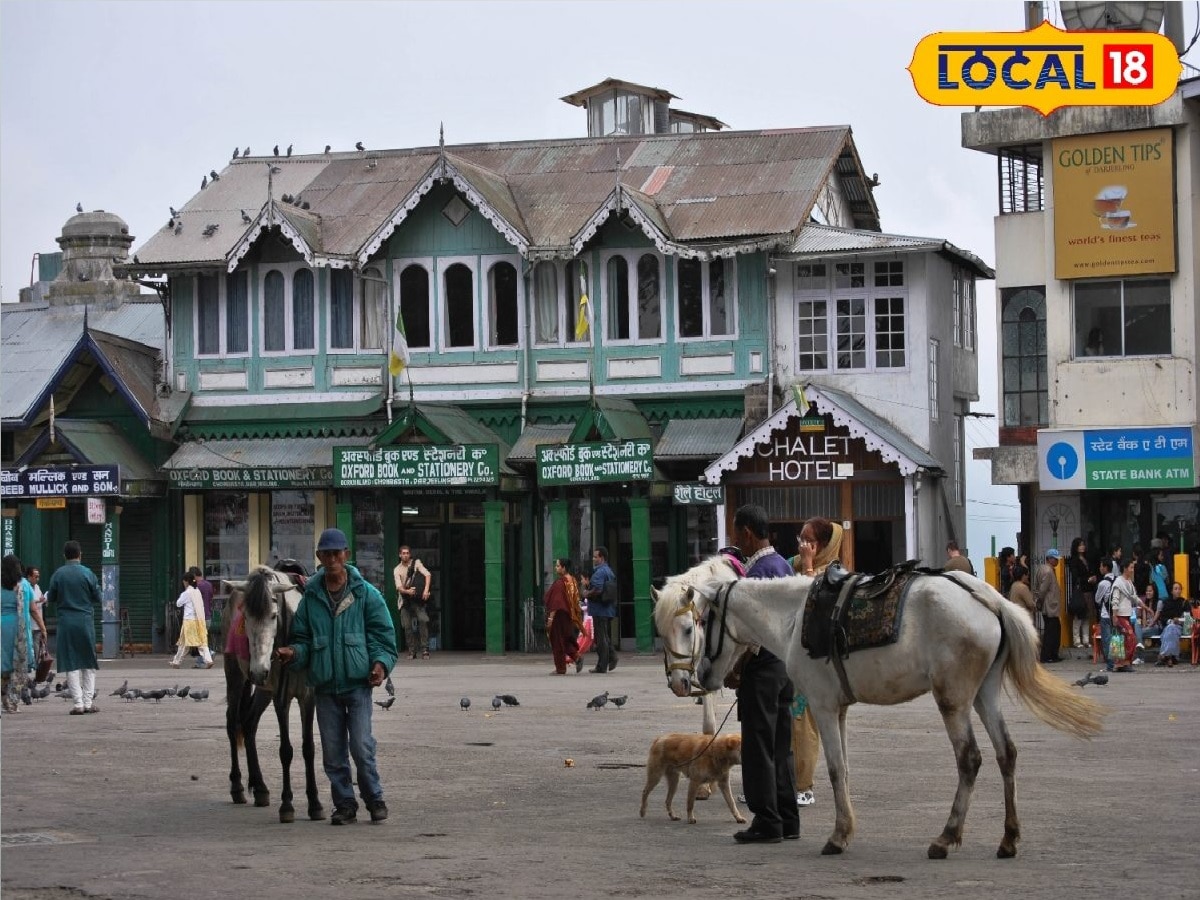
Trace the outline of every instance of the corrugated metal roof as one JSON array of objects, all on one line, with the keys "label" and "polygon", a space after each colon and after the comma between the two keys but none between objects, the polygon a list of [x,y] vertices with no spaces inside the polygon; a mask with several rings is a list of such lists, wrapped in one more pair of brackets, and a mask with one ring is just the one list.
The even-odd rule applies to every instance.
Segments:
[{"label": "corrugated metal roof", "polygon": [[368,435],[377,431],[379,423],[373,418],[383,407],[383,390],[365,395],[361,392],[316,392],[304,401],[286,402],[282,399],[256,398],[256,402],[233,405],[218,405],[210,402],[200,406],[194,401],[187,411],[184,424],[191,432],[212,439],[288,438],[293,439],[342,435]]},{"label": "corrugated metal roof", "polygon": [[[613,440],[652,439],[653,434],[646,419],[634,403],[628,400],[610,397],[596,397],[593,401],[594,412],[592,418],[593,424],[605,440]],[[576,440],[584,440],[585,436],[581,433],[576,436]],[[577,423],[575,431],[579,432],[582,419]]]},{"label": "corrugated metal roof", "polygon": [[574,428],[573,424],[527,424],[506,459],[511,463],[531,463],[537,461],[537,446],[542,445],[559,445],[567,443]]},{"label": "corrugated metal roof", "polygon": [[278,439],[249,439],[190,441],[182,445],[161,467],[165,470],[185,470],[195,468],[267,467],[277,468],[313,467],[328,467],[332,465],[334,446],[365,446],[368,438],[339,436]]},{"label": "corrugated metal roof", "polygon": [[34,406],[45,394],[82,338],[85,318],[92,329],[132,341],[160,351],[164,340],[164,319],[162,307],[153,297],[144,302],[125,303],[113,309],[79,306],[49,306],[45,304],[5,304],[0,314],[0,359],[0,416],[6,422],[23,420],[35,412]]},{"label": "corrugated metal roof", "polygon": [[122,481],[139,480],[155,480],[160,478],[154,465],[141,454],[122,432],[109,423],[89,420],[58,418],[55,423],[57,439],[72,450],[81,463],[94,465],[119,464]]},{"label": "corrugated metal roof", "polygon": [[809,384],[806,388],[806,394],[810,400],[815,401],[819,410],[823,412],[831,412],[829,406],[821,400],[830,401],[875,435],[880,440],[896,450],[919,467],[927,469],[942,469],[943,464],[890,422],[867,407],[850,394],[824,385],[818,386]]},{"label": "corrugated metal roof", "polygon": [[[637,191],[653,176],[654,200],[671,241],[731,241],[750,235],[792,234],[806,221],[819,190],[851,143],[847,126],[806,129],[682,134],[463,145],[445,148],[446,158],[489,205],[537,248],[565,248],[610,195],[618,182]],[[319,254],[347,258],[358,255],[440,164],[438,147],[356,153],[233,161],[221,174],[221,179],[193,197],[180,212],[181,234],[164,227],[137,250],[136,271],[221,264],[247,230],[240,210],[255,218],[267,199],[267,162],[282,170],[274,178],[274,195],[293,194],[310,203],[312,218],[321,224],[314,248]],[[853,195],[870,198],[870,189],[863,182]],[[210,237],[202,236],[206,225],[219,225]]]},{"label": "corrugated metal roof", "polygon": [[741,418],[718,418],[714,419],[673,419],[668,422],[654,451],[654,458],[665,460],[712,460],[727,452],[738,440],[741,435],[743,422]]},{"label": "corrugated metal roof", "polygon": [[972,270],[980,277],[990,279],[995,277],[994,271],[975,255],[939,238],[898,235],[857,229],[848,229],[812,223],[805,225],[788,251],[780,256],[797,260],[851,254],[898,252],[935,252],[946,256]]}]

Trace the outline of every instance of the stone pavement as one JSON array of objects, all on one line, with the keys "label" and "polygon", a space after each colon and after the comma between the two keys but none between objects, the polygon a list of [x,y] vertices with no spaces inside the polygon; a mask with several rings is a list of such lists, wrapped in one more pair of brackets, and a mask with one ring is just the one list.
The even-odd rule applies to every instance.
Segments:
[{"label": "stone pavement", "polygon": [[[700,708],[667,692],[660,657],[625,654],[616,673],[553,676],[549,657],[442,654],[427,662],[402,660],[394,674],[399,700],[374,718],[382,776],[392,817],[386,824],[331,828],[326,821],[279,825],[275,809],[230,804],[221,672],[168,669],[166,656],[102,662],[99,715],[68,717],[69,704],[53,697],[2,718],[2,892],[5,900],[65,900],[69,898],[201,898],[592,897],[783,898],[1087,897],[1144,894],[1158,900],[1199,895],[1195,847],[1200,828],[1200,673],[1188,666],[1113,676],[1109,686],[1083,688],[1113,710],[1102,736],[1080,742],[1041,724],[1020,705],[1006,700],[1009,724],[1019,750],[1017,800],[1024,835],[1017,860],[996,860],[1003,814],[1000,778],[982,728],[976,727],[984,755],[963,844],[947,861],[927,861],[925,848],[946,821],[956,781],[951,748],[930,698],[895,707],[852,707],[847,725],[858,832],[846,855],[819,856],[834,817],[823,761],[817,774],[817,805],[802,811],[802,840],[778,845],[741,847],[731,839],[736,826],[719,798],[698,804],[698,825],[668,821],[663,808],[665,785],[654,792],[646,819],[637,816],[648,744],[659,732],[700,730]],[[123,701],[107,695],[124,680],[143,690],[185,684],[211,689],[210,700]],[[268,714],[261,730],[265,777],[274,791],[280,784],[274,721]],[[625,708],[585,709],[587,700],[604,690],[630,696]],[[1053,667],[1054,675],[1073,681],[1090,669],[1083,660]],[[489,700],[497,693],[514,693],[522,705],[493,712]]]}]

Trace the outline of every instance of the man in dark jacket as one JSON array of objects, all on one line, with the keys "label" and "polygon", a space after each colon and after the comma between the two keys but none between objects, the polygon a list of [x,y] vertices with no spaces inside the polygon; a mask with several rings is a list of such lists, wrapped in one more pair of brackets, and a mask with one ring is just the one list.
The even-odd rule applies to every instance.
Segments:
[{"label": "man in dark jacket", "polygon": [[81,546],[76,540],[66,541],[63,552],[66,563],[55,571],[46,592],[46,599],[57,606],[57,662],[60,672],[65,672],[73,703],[70,715],[79,715],[99,712],[99,707],[94,703],[98,665],[95,647],[94,609],[101,605],[101,593],[95,573],[81,564]]},{"label": "man in dark jacket", "polygon": [[307,671],[307,677],[316,694],[316,712],[321,738],[324,770],[330,781],[335,810],[330,819],[333,826],[355,823],[357,810],[349,758],[353,757],[358,776],[359,791],[372,822],[381,822],[389,816],[376,763],[376,743],[371,732],[372,688],[381,685],[398,659],[394,626],[381,593],[347,563],[349,551],[346,535],[338,529],[326,529],[320,536],[316,552],[322,567],[308,582],[292,628],[293,643],[276,651],[280,660]]}]

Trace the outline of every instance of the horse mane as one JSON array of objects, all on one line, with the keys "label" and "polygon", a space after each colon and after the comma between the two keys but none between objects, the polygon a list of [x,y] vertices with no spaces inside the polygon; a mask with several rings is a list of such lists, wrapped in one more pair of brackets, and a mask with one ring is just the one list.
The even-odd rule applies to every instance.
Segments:
[{"label": "horse mane", "polygon": [[683,573],[669,577],[665,580],[663,588],[658,592],[658,600],[654,607],[654,620],[659,633],[664,633],[670,628],[671,620],[676,611],[675,604],[660,601],[674,590],[680,593],[680,601],[687,589],[708,582],[714,582],[721,584],[738,579],[738,574],[734,570],[727,557],[717,553]]},{"label": "horse mane", "polygon": [[271,585],[277,582],[284,581],[291,585],[290,579],[277,573],[268,567],[259,565],[253,568],[248,576],[243,601],[245,613],[248,617],[258,620],[264,619],[269,613],[274,600],[274,596]]}]

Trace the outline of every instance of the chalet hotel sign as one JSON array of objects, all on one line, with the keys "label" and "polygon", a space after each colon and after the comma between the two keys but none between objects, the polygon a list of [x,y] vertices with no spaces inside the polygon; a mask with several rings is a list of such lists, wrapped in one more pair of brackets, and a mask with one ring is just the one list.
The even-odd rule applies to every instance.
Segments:
[{"label": "chalet hotel sign", "polygon": [[756,456],[768,462],[767,473],[771,482],[784,482],[839,481],[854,478],[854,464],[850,460],[850,437],[820,433],[802,433],[797,435],[780,435],[756,447]]}]

